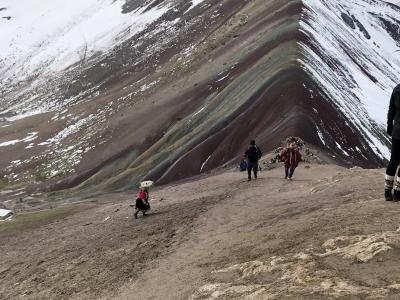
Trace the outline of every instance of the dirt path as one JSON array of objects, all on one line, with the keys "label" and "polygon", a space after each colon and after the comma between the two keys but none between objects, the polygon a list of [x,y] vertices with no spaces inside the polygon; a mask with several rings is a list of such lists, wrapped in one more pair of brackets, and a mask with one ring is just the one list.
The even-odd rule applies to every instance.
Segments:
[{"label": "dirt path", "polygon": [[283,181],[281,168],[261,173],[260,178],[249,183],[244,180],[244,174],[232,170],[221,174],[162,188],[152,193],[152,215],[135,221],[128,206],[131,196],[124,194],[108,195],[114,202],[103,204],[104,199],[80,205],[79,210],[66,208],[54,216],[30,224],[31,229],[0,224],[0,252],[3,259],[0,268],[0,298],[53,299],[71,298],[76,299],[100,298],[107,299],[243,299],[251,294],[254,299],[340,298],[345,299],[369,298],[396,298],[400,291],[400,274],[396,272],[400,256],[400,232],[396,231],[400,224],[400,205],[382,201],[382,170],[345,169],[334,166],[311,165],[311,168],[300,167],[293,182]]}]

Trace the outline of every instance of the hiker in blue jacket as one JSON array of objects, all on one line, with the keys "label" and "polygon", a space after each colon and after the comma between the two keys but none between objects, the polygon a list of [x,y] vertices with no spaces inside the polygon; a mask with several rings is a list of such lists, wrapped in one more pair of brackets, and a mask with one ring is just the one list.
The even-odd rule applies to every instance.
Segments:
[{"label": "hiker in blue jacket", "polygon": [[247,164],[246,159],[243,155],[240,159],[239,168],[241,173],[242,172],[247,170]]},{"label": "hiker in blue jacket", "polygon": [[262,153],[258,146],[256,145],[255,140],[251,140],[249,146],[245,152],[245,156],[247,160],[248,181],[251,181],[252,177],[251,176],[252,169],[254,174],[254,178],[257,179],[258,166],[258,162],[262,155]]}]

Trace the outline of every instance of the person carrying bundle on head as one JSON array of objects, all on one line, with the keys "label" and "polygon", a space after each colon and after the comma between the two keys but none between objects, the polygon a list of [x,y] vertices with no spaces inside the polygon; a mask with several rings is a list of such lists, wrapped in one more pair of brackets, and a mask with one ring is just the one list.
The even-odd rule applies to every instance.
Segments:
[{"label": "person carrying bundle on head", "polygon": [[140,183],[139,188],[139,192],[137,200],[136,198],[136,203],[135,205],[136,211],[134,215],[137,220],[138,217],[138,213],[141,212],[143,213],[143,216],[146,216],[146,212],[150,210],[149,197],[149,188],[153,185],[153,181],[144,181]]}]

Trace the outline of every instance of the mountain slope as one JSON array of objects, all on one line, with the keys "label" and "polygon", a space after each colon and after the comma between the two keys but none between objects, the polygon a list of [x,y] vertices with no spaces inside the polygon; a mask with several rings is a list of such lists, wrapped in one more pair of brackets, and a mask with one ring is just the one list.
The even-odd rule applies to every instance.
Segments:
[{"label": "mountain slope", "polygon": [[[264,151],[274,149],[287,136],[296,135],[316,147],[323,149],[341,163],[372,167],[382,165],[388,154],[389,141],[384,132],[385,116],[390,93],[399,75],[397,44],[399,9],[395,4],[382,1],[241,1],[237,0],[203,1],[91,1],[79,8],[73,4],[58,3],[52,4],[37,0],[42,4],[32,9],[32,17],[25,19],[24,9],[9,1],[0,12],[1,16],[11,15],[11,19],[2,19],[3,23],[11,22],[4,38],[8,43],[3,45],[8,55],[0,59],[1,104],[0,147],[3,182],[30,184],[45,182],[44,189],[91,188],[96,191],[106,189],[125,189],[144,177],[164,183],[205,172],[234,160],[242,153],[250,138],[255,138]],[[58,11],[69,10],[71,19],[56,18]],[[22,35],[27,27],[32,28],[32,35]],[[51,22],[58,25],[46,30]],[[19,27],[22,19],[25,27]]]},{"label": "mountain slope", "polygon": [[[395,51],[400,49],[400,24],[400,7],[383,1],[306,1],[301,24],[301,31],[305,34],[304,41],[300,43],[303,50],[302,64],[315,80],[315,84],[323,88],[327,98],[331,100],[354,127],[359,135],[363,136],[364,148],[370,147],[377,155],[383,158],[389,158],[388,138],[384,133],[388,103],[393,87],[397,85],[400,77],[400,55]],[[353,157],[359,155],[360,150],[356,148],[354,144],[337,135],[333,137],[344,154]]]}]

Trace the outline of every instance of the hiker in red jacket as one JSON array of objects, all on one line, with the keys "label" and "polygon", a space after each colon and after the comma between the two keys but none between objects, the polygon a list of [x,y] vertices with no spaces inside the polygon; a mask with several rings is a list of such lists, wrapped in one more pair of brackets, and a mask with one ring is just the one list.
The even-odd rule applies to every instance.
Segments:
[{"label": "hiker in red jacket", "polygon": [[290,143],[288,147],[281,153],[281,159],[284,163],[285,171],[285,179],[287,179],[291,180],[294,174],[294,172],[302,158],[302,157],[295,142],[291,143]]},{"label": "hiker in red jacket", "polygon": [[138,216],[138,213],[141,212],[143,213],[143,216],[146,216],[146,213],[149,209],[150,211],[149,196],[149,191],[148,187],[145,187],[141,185],[140,188],[138,197],[136,200],[136,206],[135,204],[136,211],[134,215],[137,220]]}]

